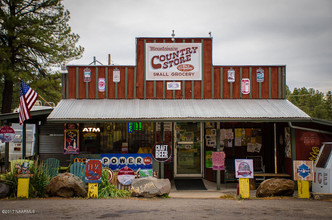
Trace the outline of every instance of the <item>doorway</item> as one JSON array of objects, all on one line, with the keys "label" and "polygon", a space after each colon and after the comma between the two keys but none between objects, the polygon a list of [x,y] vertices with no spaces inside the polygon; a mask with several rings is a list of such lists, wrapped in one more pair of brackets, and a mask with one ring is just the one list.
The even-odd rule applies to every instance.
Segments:
[{"label": "doorway", "polygon": [[174,177],[194,177],[201,178],[203,175],[203,162],[202,157],[203,159],[202,136],[202,123],[196,122],[178,122],[174,124],[175,127],[174,131],[175,139],[174,137],[175,142],[174,153]]}]

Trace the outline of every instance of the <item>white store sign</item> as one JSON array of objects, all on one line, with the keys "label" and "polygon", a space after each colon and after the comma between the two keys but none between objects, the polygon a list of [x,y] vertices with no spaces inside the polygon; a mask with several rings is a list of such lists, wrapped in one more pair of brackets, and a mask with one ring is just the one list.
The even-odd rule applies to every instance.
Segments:
[{"label": "white store sign", "polygon": [[146,53],[145,57],[146,75],[146,80],[202,80],[202,58],[201,43],[146,43]]}]

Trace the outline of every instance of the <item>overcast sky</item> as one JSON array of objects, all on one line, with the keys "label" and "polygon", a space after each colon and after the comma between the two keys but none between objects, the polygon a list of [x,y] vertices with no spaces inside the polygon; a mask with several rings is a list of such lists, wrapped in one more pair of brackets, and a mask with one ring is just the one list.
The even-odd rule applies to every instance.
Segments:
[{"label": "overcast sky", "polygon": [[116,0],[64,0],[63,3],[71,14],[70,24],[73,32],[80,35],[79,45],[83,46],[85,50],[83,57],[70,63],[84,65],[90,64],[95,56],[97,60],[106,65],[108,61],[108,53],[112,56],[112,64],[119,65],[135,65],[136,58],[135,37],[171,37],[172,30],[175,30],[175,37],[209,37],[208,33],[212,31],[213,43],[213,65],[286,65],[286,72],[287,84],[291,89],[304,87],[317,89],[325,93],[332,89],[332,0]]}]

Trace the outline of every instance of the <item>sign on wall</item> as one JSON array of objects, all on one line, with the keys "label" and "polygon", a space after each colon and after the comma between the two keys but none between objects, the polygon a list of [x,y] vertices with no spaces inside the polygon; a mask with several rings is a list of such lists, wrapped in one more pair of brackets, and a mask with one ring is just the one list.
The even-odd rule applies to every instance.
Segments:
[{"label": "sign on wall", "polygon": [[242,81],[242,85],[241,89],[242,87],[241,91],[242,89],[242,94],[249,94],[250,92],[250,79],[246,78],[243,78]]},{"label": "sign on wall", "polygon": [[256,78],[257,82],[264,82],[264,70],[260,68],[259,68],[256,73]]},{"label": "sign on wall", "polygon": [[201,43],[145,43],[145,49],[146,53],[145,58],[146,76],[146,80],[202,80],[202,58]]},{"label": "sign on wall", "polygon": [[213,170],[225,170],[225,153],[223,152],[213,152],[212,154],[212,158]]},{"label": "sign on wall", "polygon": [[91,82],[91,70],[89,68],[85,68],[84,71],[83,76],[84,74],[84,80],[82,81],[87,82]]},{"label": "sign on wall", "polygon": [[298,180],[313,181],[314,172],[313,171],[313,161],[307,160],[302,161],[298,160],[294,160],[293,163],[294,169],[294,180]]},{"label": "sign on wall", "polygon": [[126,166],[134,170],[143,169],[152,169],[152,155],[150,154],[101,154],[102,162],[103,166],[106,167],[110,168],[112,170],[118,170]]},{"label": "sign on wall", "polygon": [[252,178],[254,177],[253,160],[251,159],[235,159],[235,166],[236,178]]},{"label": "sign on wall", "polygon": [[105,92],[106,87],[106,83],[105,78],[99,78],[98,81],[98,91],[101,92]]},{"label": "sign on wall", "polygon": [[157,143],[153,146],[152,151],[152,155],[154,159],[158,162],[164,162],[168,161],[171,157],[172,153],[172,149],[168,144],[164,143]]},{"label": "sign on wall", "polygon": [[86,167],[86,171],[85,182],[88,183],[101,183],[102,175],[102,165],[100,160],[97,160],[93,159],[91,160],[87,160]]},{"label": "sign on wall", "polygon": [[63,153],[66,154],[79,154],[79,125],[75,123],[67,123],[66,125],[65,123],[64,136],[64,148]]},{"label": "sign on wall", "polygon": [[227,79],[229,83],[231,82],[235,82],[235,70],[233,69],[229,69],[227,72]]}]

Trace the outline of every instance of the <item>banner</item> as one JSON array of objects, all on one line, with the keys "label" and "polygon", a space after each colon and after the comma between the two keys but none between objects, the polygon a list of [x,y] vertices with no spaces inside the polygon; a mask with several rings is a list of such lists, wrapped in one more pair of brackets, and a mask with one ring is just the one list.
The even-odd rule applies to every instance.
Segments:
[{"label": "banner", "polygon": [[102,163],[104,167],[107,167],[114,171],[115,170],[119,170],[125,167],[126,166],[136,171],[136,170],[141,169],[152,169],[152,155],[150,154],[101,154]]},{"label": "banner", "polygon": [[145,47],[146,55],[145,59],[146,75],[146,80],[202,80],[202,54],[201,43],[146,43],[146,49]]}]

